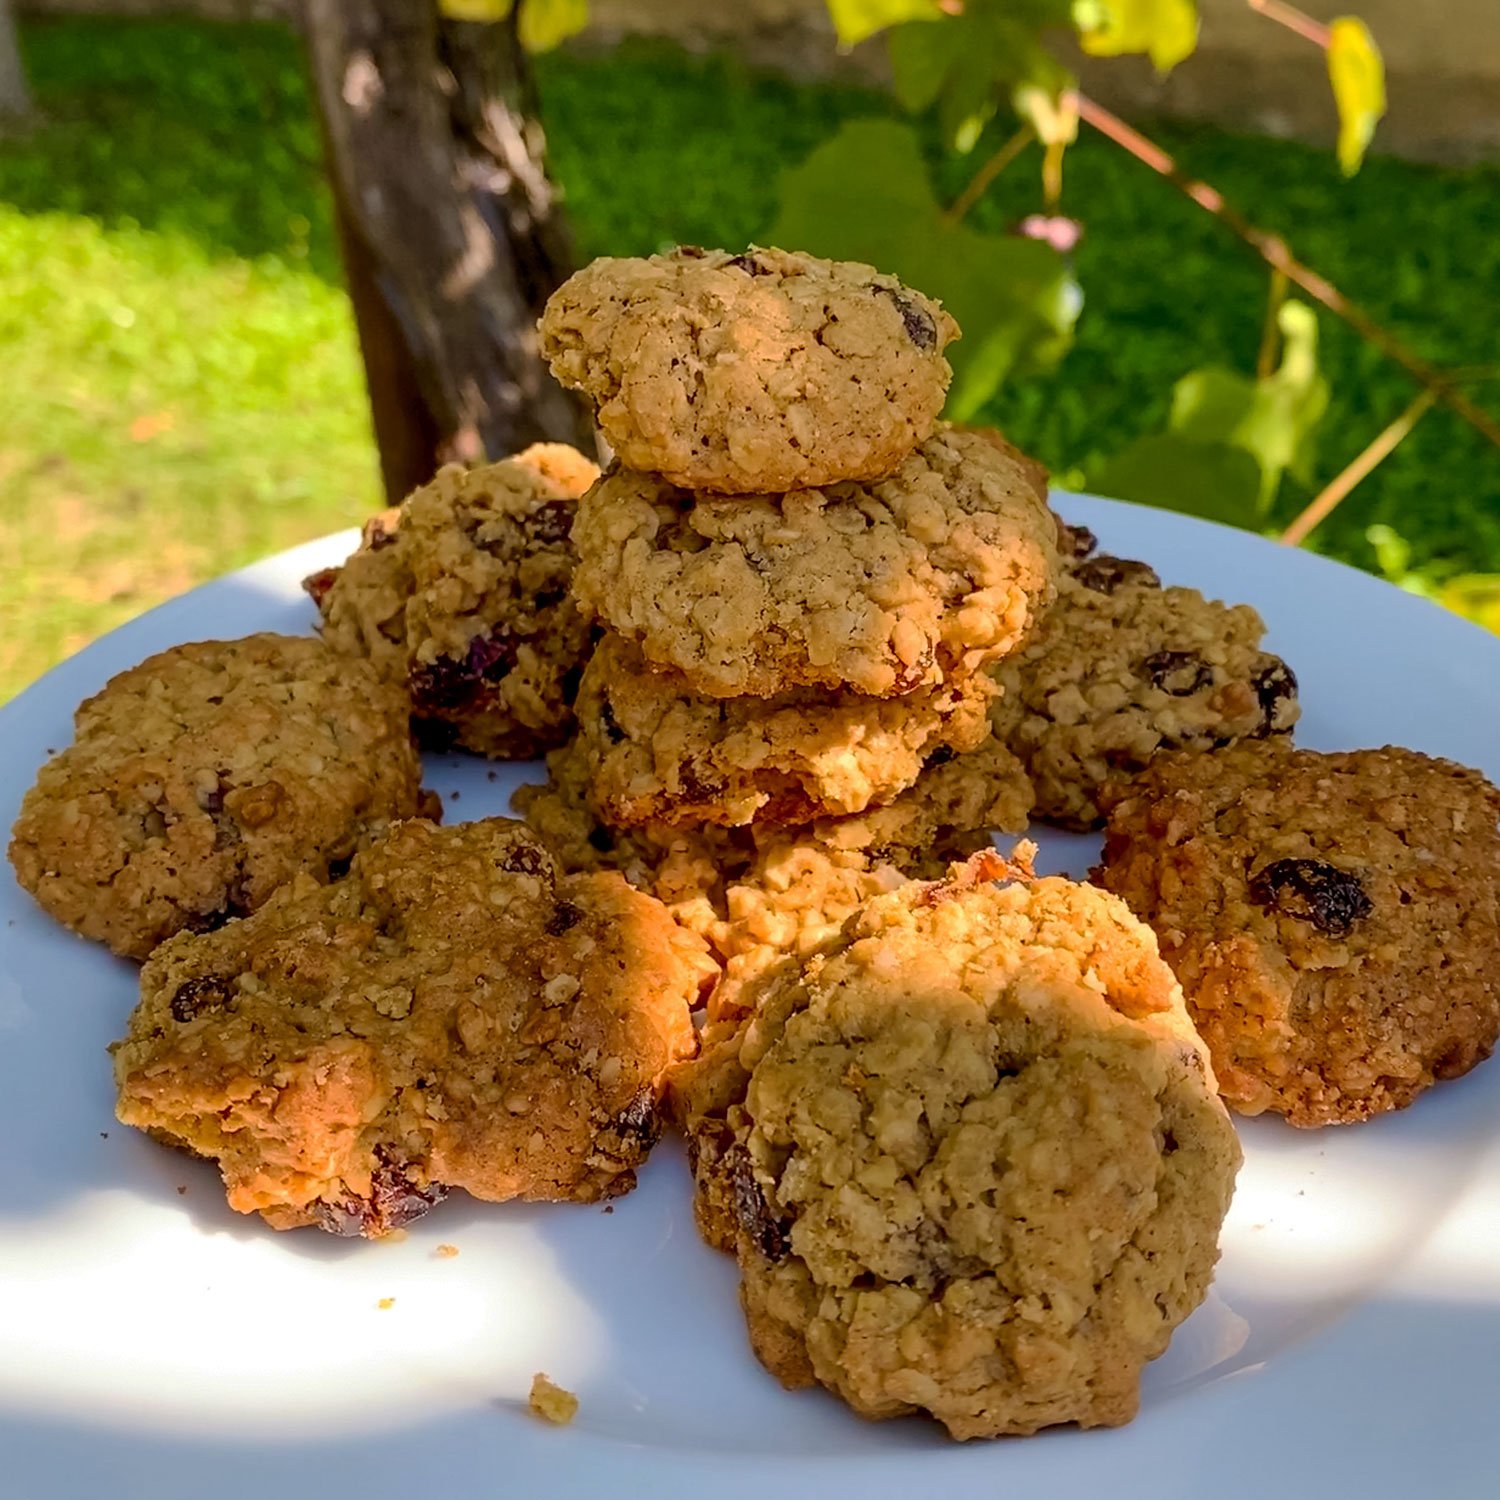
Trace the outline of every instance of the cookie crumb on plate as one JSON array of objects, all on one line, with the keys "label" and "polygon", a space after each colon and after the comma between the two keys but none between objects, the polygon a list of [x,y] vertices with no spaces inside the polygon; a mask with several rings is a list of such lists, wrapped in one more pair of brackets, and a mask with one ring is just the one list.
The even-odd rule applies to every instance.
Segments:
[{"label": "cookie crumb on plate", "polygon": [[552,1425],[564,1426],[571,1423],[578,1410],[579,1402],[576,1395],[552,1382],[544,1372],[538,1372],[534,1375],[528,1399],[528,1407],[533,1414]]}]

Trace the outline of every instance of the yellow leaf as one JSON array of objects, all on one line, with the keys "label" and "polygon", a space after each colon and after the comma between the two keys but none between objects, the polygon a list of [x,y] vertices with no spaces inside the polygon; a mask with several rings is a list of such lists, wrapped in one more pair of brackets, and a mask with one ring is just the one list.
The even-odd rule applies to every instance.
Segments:
[{"label": "yellow leaf", "polygon": [[1075,4],[1074,17],[1083,51],[1096,56],[1115,56],[1127,53],[1147,53],[1158,71],[1165,73],[1196,50],[1198,21],[1196,0],[1088,0],[1088,4]]},{"label": "yellow leaf", "polygon": [[439,9],[442,15],[453,20],[480,22],[494,22],[504,20],[510,13],[512,0],[439,0]]},{"label": "yellow leaf", "polygon": [[1500,574],[1467,574],[1449,580],[1439,593],[1440,602],[1447,607],[1500,635]]},{"label": "yellow leaf", "polygon": [[837,35],[839,47],[845,51],[880,31],[912,21],[927,21],[940,19],[943,13],[938,0],[827,0],[827,7]]},{"label": "yellow leaf", "polygon": [[1340,121],[1337,151],[1340,166],[1346,177],[1357,173],[1376,126],[1386,109],[1383,57],[1365,23],[1354,17],[1339,17],[1330,22],[1327,67]]},{"label": "yellow leaf", "polygon": [[532,53],[550,50],[585,28],[589,18],[588,0],[521,0],[519,35],[524,49]]}]

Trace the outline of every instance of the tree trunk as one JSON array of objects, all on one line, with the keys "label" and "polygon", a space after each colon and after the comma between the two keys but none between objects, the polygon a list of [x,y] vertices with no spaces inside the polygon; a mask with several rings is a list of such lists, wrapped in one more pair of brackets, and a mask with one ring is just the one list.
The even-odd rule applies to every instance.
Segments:
[{"label": "tree trunk", "polygon": [[0,119],[25,117],[30,111],[30,100],[21,63],[17,34],[10,0],[0,0]]},{"label": "tree trunk", "polygon": [[517,39],[517,4],[506,23],[457,22],[441,17],[433,0],[303,0],[304,31],[320,110],[345,264],[364,357],[385,486],[393,501],[428,479],[439,462],[503,456],[537,440],[593,444],[586,410],[553,382],[537,352],[535,322],[547,298],[571,270],[571,244],[545,168],[544,147],[528,60]]}]

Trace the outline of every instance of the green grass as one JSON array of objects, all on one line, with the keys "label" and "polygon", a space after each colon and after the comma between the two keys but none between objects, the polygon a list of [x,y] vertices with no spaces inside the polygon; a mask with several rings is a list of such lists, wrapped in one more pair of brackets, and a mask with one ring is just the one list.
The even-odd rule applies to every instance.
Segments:
[{"label": "green grass", "polygon": [[358,355],[316,164],[315,139],[290,37],[269,28],[216,29],[167,23],[69,22],[26,28],[26,64],[45,122],[28,135],[0,143],[0,362],[6,391],[0,426],[0,503],[18,563],[0,572],[0,700],[83,642],[188,585],[310,536],[352,523],[378,502],[376,472]]},{"label": "green grass", "polygon": [[[28,23],[22,41],[42,123],[0,143],[0,510],[21,558],[0,575],[0,700],[84,640],[195,580],[357,519],[379,500],[363,387],[295,41],[275,26],[79,20]],[[607,56],[547,56],[539,69],[556,170],[565,188],[582,255],[647,252],[673,240],[735,244],[755,238],[774,215],[777,173],[850,118],[891,108],[878,93],[840,85],[804,86],[657,47],[631,46]],[[1257,260],[1210,219],[1111,147],[1088,139],[1068,155],[1064,207],[1087,222],[1075,262],[1088,298],[1075,346],[1058,372],[1010,387],[989,414],[1061,473],[1079,470],[1161,422],[1174,378],[1204,361],[1251,365],[1259,336],[1265,277]],[[1157,137],[1430,359],[1453,366],[1487,363],[1494,332],[1487,301],[1500,278],[1500,171],[1446,171],[1377,159],[1347,185],[1324,152],[1214,132],[1159,129]],[[1449,413],[1437,409],[1317,535],[1321,548],[1370,567],[1366,527],[1386,522],[1412,540],[1414,565],[1437,573],[1500,569],[1500,456]],[[1327,317],[1322,347],[1335,398],[1323,430],[1320,473],[1330,476],[1413,397],[1408,378]],[[975,212],[982,227],[1002,228],[1039,205],[1035,157],[1017,162]],[[971,166],[934,156],[945,192],[955,194]],[[1288,486],[1278,508],[1287,517],[1308,497]]]}]

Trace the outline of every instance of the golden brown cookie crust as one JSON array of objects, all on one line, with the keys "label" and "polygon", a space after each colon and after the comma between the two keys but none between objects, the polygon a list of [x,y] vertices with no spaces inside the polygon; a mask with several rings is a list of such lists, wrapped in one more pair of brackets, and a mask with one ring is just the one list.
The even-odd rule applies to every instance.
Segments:
[{"label": "golden brown cookie crust", "polygon": [[1240,1154],[1203,1051],[1149,931],[1103,891],[1057,879],[987,883],[1001,861],[981,855],[951,883],[909,885],[867,903],[831,945],[769,972],[734,1062],[748,1078],[726,1162],[751,1343],[764,1364],[790,1387],[819,1381],[871,1419],[926,1410],[960,1438],[1031,1432],[1053,1423],[1121,1424],[1136,1412],[1140,1373],[1206,1292]]},{"label": "golden brown cookie crust", "polygon": [[1296,677],[1282,659],[1260,648],[1265,626],[1249,605],[1228,606],[1183,587],[1162,587],[1151,568],[1129,560],[1101,556],[1076,559],[1060,584],[1056,602],[1027,643],[992,669],[1002,694],[991,704],[995,732],[1024,763],[1037,791],[1036,817],[1076,831],[1101,827],[1100,790],[1136,775],[1162,749],[1206,750],[1243,739],[1289,734],[1299,715]]},{"label": "golden brown cookie crust", "polygon": [[801,684],[887,696],[961,680],[1014,649],[1051,599],[1057,567],[1055,522],[1026,467],[978,436],[943,428],[882,481],[719,500],[675,488],[656,476],[619,468],[606,475],[580,503],[575,539],[581,557],[574,584],[580,603],[638,646],[650,664],[682,674],[697,692],[711,696],[770,695]]},{"label": "golden brown cookie crust", "polygon": [[663,474],[675,484],[717,493],[773,492],[887,475],[934,427],[951,375],[942,349],[959,335],[957,326],[937,303],[864,265],[754,247],[741,254],[686,247],[647,259],[598,259],[574,275],[550,300],[540,323],[541,349],[558,381],[593,401],[600,427],[626,467]]},{"label": "golden brown cookie crust", "polygon": [[547,852],[521,824],[493,818],[444,830],[412,820],[355,860],[348,878],[327,888],[299,879],[252,917],[207,936],[181,936],[158,951],[142,973],[142,1000],[114,1054],[120,1119],[218,1161],[234,1209],[260,1213],[276,1228],[315,1224],[337,1233],[377,1236],[398,1228],[455,1187],[492,1202],[513,1198],[589,1201],[626,1191],[657,1133],[664,1072],[696,1049],[689,1009],[714,971],[702,942],[674,923],[661,905],[611,874],[559,876]]},{"label": "golden brown cookie crust", "polygon": [[1500,1029],[1500,793],[1476,771],[1400,748],[1327,754],[1266,743],[1246,743],[1208,756],[1164,755],[1133,785],[1113,793],[1103,859],[1095,877],[1154,927],[1214,1059],[1224,1097],[1241,1113],[1277,1112],[1301,1127],[1353,1121],[1407,1105],[1436,1080],[1459,1076],[1490,1054]]},{"label": "golden brown cookie crust", "polygon": [[404,502],[395,521],[366,528],[361,547],[330,580],[318,574],[307,584],[320,608],[324,638],[342,653],[368,657],[388,680],[408,691],[419,730],[429,744],[453,744],[499,760],[537,757],[566,738],[572,723],[571,702],[590,641],[589,626],[569,596],[576,555],[569,540],[577,499],[597,477],[597,466],[564,444],[538,444],[507,460],[470,469],[450,464]]},{"label": "golden brown cookie crust", "polygon": [[318,640],[261,634],[237,640],[199,642],[174,647],[117,676],[77,710],[75,743],[44,766],[22,805],[8,851],[19,881],[56,919],[124,956],[142,959],[175,932],[208,928],[258,908],[276,887],[301,872],[325,881],[394,819],[410,817],[425,807],[404,696],[381,681],[369,664],[342,659]]},{"label": "golden brown cookie crust", "polygon": [[891,700],[797,688],[771,698],[710,699],[694,695],[680,677],[649,670],[637,650],[618,636],[603,637],[584,672],[576,704],[580,740],[590,768],[590,801],[608,825],[626,827],[650,823],[739,825],[751,822],[804,823],[820,817],[856,813],[890,801],[916,780],[930,758],[975,748],[989,735],[987,704],[995,688],[984,676]]},{"label": "golden brown cookie crust", "polygon": [[547,783],[518,788],[513,804],[568,872],[612,869],[669,904],[687,894],[711,894],[720,904],[725,881],[734,881],[769,850],[804,841],[837,853],[861,853],[914,874],[937,875],[951,862],[987,845],[991,832],[1024,832],[1032,804],[1031,786],[1016,758],[991,736],[976,750],[949,757],[935,757],[913,785],[890,802],[852,816],[823,818],[805,825],[678,826],[654,822],[616,830],[603,825],[589,803],[590,760],[578,740],[547,756]]}]

